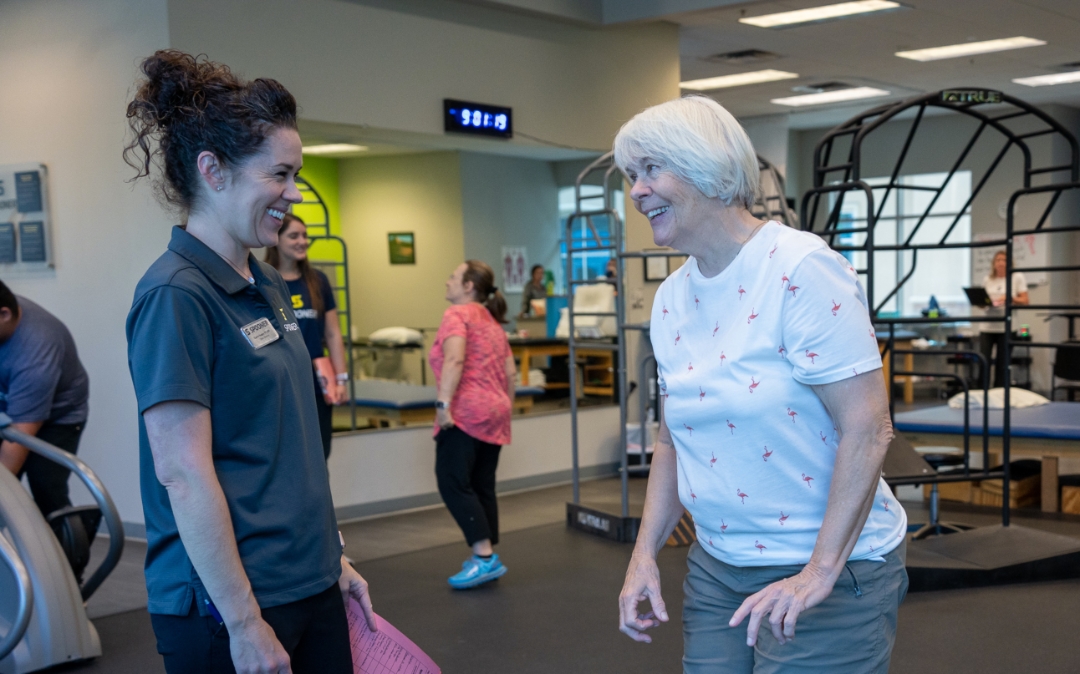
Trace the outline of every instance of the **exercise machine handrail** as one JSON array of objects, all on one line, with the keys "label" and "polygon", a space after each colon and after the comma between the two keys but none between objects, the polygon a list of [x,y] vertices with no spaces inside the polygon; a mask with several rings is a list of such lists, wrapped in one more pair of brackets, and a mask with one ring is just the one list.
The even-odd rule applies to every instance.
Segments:
[{"label": "exercise machine handrail", "polygon": [[83,482],[101,510],[110,538],[109,547],[105,558],[91,576],[79,587],[83,601],[88,600],[118,563],[124,546],[124,537],[123,526],[117,509],[108,492],[100,480],[89,466],[76,456],[38,438],[11,427],[12,421],[8,415],[0,412],[0,438],[17,443],[41,456],[70,470]]},{"label": "exercise machine handrail", "polygon": [[22,639],[29,625],[33,607],[33,588],[29,573],[26,567],[15,548],[0,531],[0,557],[11,570],[15,578],[18,591],[18,606],[16,614],[8,633],[0,639],[0,661],[3,661]]}]

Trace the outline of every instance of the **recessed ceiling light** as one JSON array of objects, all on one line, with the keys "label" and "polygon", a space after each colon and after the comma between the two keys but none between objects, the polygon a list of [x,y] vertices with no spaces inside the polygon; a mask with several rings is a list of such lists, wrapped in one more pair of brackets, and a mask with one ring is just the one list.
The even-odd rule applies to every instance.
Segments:
[{"label": "recessed ceiling light", "polygon": [[804,95],[773,99],[772,103],[781,105],[797,107],[855,100],[888,95],[892,92],[870,87],[855,87],[851,88]]},{"label": "recessed ceiling light", "polygon": [[758,71],[680,82],[680,88],[701,91],[747,85],[781,80],[799,78],[799,74],[776,70],[768,69]]},{"label": "recessed ceiling light", "polygon": [[966,43],[916,50],[896,52],[895,55],[902,58],[923,62],[1017,49],[1045,45],[1046,41],[1025,37],[1012,37],[1001,39]]},{"label": "recessed ceiling light", "polygon": [[1080,70],[1076,71],[1013,79],[1014,83],[1032,87],[1055,85],[1080,82]]},{"label": "recessed ceiling light", "polygon": [[862,1],[847,2],[793,11],[744,18],[740,18],[738,22],[765,28],[776,28],[842,18],[886,10],[896,9],[902,7],[901,3],[885,0],[860,0]]},{"label": "recessed ceiling light", "polygon": [[318,155],[328,155],[357,153],[367,151],[369,147],[352,144],[344,144],[338,143],[336,144],[324,144],[309,146],[304,146],[302,149],[303,154]]}]

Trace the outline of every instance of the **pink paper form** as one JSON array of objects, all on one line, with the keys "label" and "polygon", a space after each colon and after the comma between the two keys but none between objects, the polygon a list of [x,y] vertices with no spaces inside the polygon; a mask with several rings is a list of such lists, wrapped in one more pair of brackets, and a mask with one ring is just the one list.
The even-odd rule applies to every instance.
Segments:
[{"label": "pink paper form", "polygon": [[377,633],[371,631],[363,615],[362,609],[355,599],[350,598],[348,609],[348,618],[354,674],[441,674],[441,670],[421,649],[384,619],[376,614],[376,618],[379,629]]}]

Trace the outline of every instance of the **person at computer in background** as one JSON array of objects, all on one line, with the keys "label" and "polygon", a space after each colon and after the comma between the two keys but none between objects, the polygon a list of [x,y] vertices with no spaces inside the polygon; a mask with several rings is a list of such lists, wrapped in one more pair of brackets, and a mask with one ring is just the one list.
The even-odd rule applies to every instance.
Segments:
[{"label": "person at computer in background", "polygon": [[288,287],[295,316],[312,360],[324,357],[324,347],[328,353],[335,374],[334,381],[325,382],[325,394],[316,369],[315,392],[324,456],[328,460],[331,448],[332,424],[332,406],[345,402],[348,396],[346,384],[349,377],[339,318],[333,290],[325,274],[311,266],[308,259],[309,242],[305,222],[293,214],[286,214],[278,234],[278,245],[267,248],[265,261],[279,271]]},{"label": "person at computer in background", "polygon": [[[999,387],[1004,385],[1005,375],[1005,364],[1004,359],[996,356],[1003,350],[1004,329],[1001,323],[984,324],[980,337],[980,351],[992,366],[993,377],[990,383],[990,387]],[[986,311],[989,316],[1003,316],[1006,287],[1006,252],[1000,249],[994,256],[990,273],[983,280],[983,286],[992,301],[992,307]],[[1026,305],[1030,303],[1026,280],[1022,272],[1012,272],[1012,297],[1014,305]]]},{"label": "person at computer in background", "polygon": [[544,282],[545,270],[543,265],[537,264],[531,268],[531,276],[530,281],[525,284],[522,293],[522,299],[521,310],[518,318],[523,318],[528,316],[531,312],[531,301],[535,299],[546,299],[547,295],[546,287]]}]

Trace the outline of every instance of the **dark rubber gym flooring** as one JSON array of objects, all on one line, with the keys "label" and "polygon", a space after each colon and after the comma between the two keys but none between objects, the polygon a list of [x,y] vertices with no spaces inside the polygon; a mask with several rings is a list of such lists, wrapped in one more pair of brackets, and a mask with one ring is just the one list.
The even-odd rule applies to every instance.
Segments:
[{"label": "dark rubber gym flooring", "polygon": [[[504,535],[499,551],[510,571],[503,579],[476,590],[454,593],[444,579],[458,568],[467,551],[463,543],[455,542],[362,561],[359,568],[371,584],[376,610],[426,650],[447,674],[483,672],[679,672],[681,651],[681,583],[685,568],[685,549],[666,548],[660,555],[663,589],[673,621],[655,633],[652,645],[635,644],[616,630],[616,601],[631,548],[572,530],[560,522],[519,528]],[[900,612],[898,635],[891,671],[899,673],[1015,672],[1080,673],[1076,610],[1080,605],[1080,580],[909,595]],[[106,654],[97,661],[62,671],[126,673],[163,672],[145,609],[95,619]],[[350,525],[359,529],[404,531],[443,516],[437,509]],[[552,513],[560,511],[566,490],[557,488],[527,494],[534,507],[542,501]],[[1080,524],[1057,520],[1022,520],[1025,524],[1080,536]],[[979,524],[995,519],[991,514],[960,510],[951,517]],[[905,504],[912,522],[921,518],[920,504]],[[506,510],[514,510],[516,496],[509,496]]]}]

